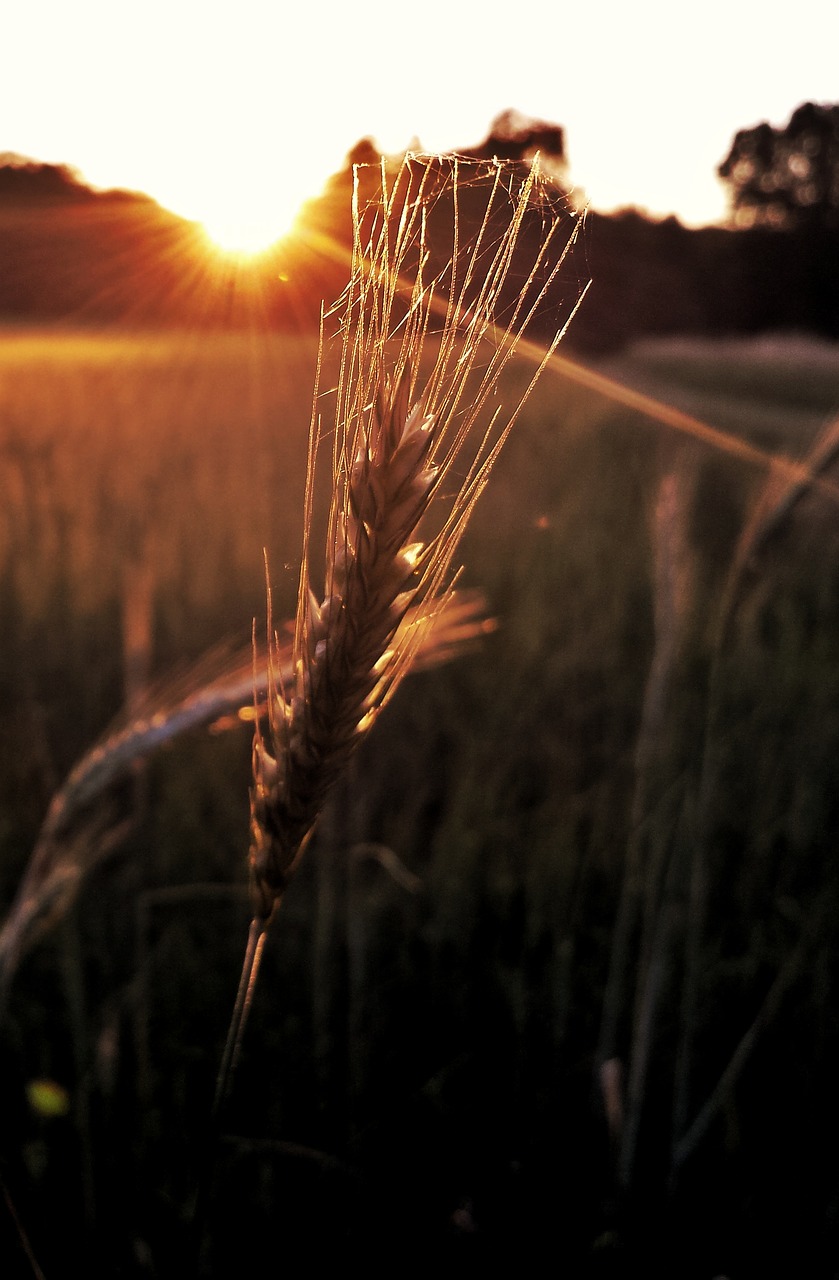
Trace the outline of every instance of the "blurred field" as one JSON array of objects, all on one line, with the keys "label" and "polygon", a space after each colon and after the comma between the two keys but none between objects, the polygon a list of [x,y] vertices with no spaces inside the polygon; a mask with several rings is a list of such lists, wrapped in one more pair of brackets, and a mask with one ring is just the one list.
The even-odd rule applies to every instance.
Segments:
[{"label": "blurred field", "polygon": [[[407,682],[332,802],[272,938],[213,1182],[208,1275],[243,1274],[271,1243],[288,1258],[484,1259],[506,1252],[527,1268],[547,1246],[561,1274],[745,1275],[780,1266],[813,1276],[835,1274],[839,1196],[832,1140],[836,1127],[839,792],[839,493],[828,470],[744,552],[743,531],[791,482],[782,460],[802,458],[839,408],[839,354],[827,345],[657,344],[635,348],[602,371],[666,399],[753,446],[751,457],[713,448],[548,370],[527,407],[476,513],[464,547],[464,585],[481,589],[500,627],[471,654]],[[315,343],[285,338],[88,335],[9,331],[0,343],[0,903],[10,907],[53,789],[132,696],[223,642],[245,643],[264,617],[263,547],[267,548],[277,617],[293,610]],[[86,879],[76,904],[20,963],[0,1033],[3,1177],[47,1276],[72,1256],[89,1276],[182,1275],[188,1243],[187,1212],[244,941],[250,732],[245,725],[171,745],[109,803],[131,830]],[[42,1078],[66,1089],[67,1114],[51,1117],[26,1101],[26,1086]],[[2,1222],[0,1256],[27,1275],[15,1230]],[[530,372],[511,373],[511,397]]]}]

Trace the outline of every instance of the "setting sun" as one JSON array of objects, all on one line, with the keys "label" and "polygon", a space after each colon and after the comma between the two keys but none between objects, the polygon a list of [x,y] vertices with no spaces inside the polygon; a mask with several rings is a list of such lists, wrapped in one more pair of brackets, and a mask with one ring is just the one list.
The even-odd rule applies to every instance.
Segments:
[{"label": "setting sun", "polygon": [[244,258],[256,257],[272,247],[290,228],[278,228],[275,222],[259,222],[246,219],[240,220],[234,216],[224,215],[214,215],[201,220],[201,227],[212,247],[227,254]]},{"label": "setting sun", "polygon": [[297,219],[302,197],[282,203],[256,196],[251,204],[243,205],[240,201],[228,208],[220,207],[210,214],[199,218],[203,231],[213,247],[229,254],[245,258],[257,256],[266,251],[291,232]]},{"label": "setting sun", "polygon": [[255,142],[226,154],[222,165],[210,155],[199,154],[195,166],[171,165],[158,178],[153,194],[166,207],[200,225],[209,246],[230,256],[246,260],[267,252],[294,230],[303,205],[321,189],[329,173],[318,156],[304,162],[283,163],[264,151]]}]

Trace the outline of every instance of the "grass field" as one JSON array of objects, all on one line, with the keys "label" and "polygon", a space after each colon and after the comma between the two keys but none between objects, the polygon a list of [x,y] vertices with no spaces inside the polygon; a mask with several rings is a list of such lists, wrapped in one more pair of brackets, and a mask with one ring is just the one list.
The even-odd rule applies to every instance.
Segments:
[{"label": "grass field", "polygon": [[[839,494],[826,461],[814,483],[791,471],[839,411],[839,353],[826,346],[780,338],[773,343],[657,344],[634,349],[599,371],[663,399],[725,433],[715,443],[592,389],[561,367],[547,370],[511,438],[463,543],[464,585],[481,590],[499,627],[464,657],[408,680],[335,793],[272,937],[211,1181],[206,1274],[241,1275],[272,1247],[279,1259],[483,1260],[507,1254],[528,1269],[547,1247],[559,1275],[754,1275],[781,1267],[811,1276],[836,1274],[839,1183],[835,1172],[839,835]],[[190,689],[207,652],[245,643],[265,613],[264,546],[279,618],[294,611],[315,343],[309,339],[3,332],[0,348],[0,907],[9,911],[54,789],[128,702],[142,707],[175,672]],[[182,1275],[190,1249],[188,1209],[205,1153],[210,1102],[247,927],[246,862],[251,729],[185,734],[86,814],[62,856],[91,865],[74,900],[19,959],[0,1030],[3,1181],[45,1275],[63,1275],[69,1257],[90,1277]],[[10,1213],[0,1227],[2,1274],[30,1274]],[[104,816],[121,837],[106,847],[91,820]]]}]

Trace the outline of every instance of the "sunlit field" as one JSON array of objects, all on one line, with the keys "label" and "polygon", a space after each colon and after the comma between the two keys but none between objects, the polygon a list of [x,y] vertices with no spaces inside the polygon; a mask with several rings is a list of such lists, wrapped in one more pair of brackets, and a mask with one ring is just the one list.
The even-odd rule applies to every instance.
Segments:
[{"label": "sunlit field", "polygon": [[[209,1111],[248,924],[247,841],[252,725],[234,715],[171,742],[85,808],[60,854],[83,874],[74,894],[59,895],[10,959],[3,1024],[0,1165],[7,1196],[45,1276],[138,1277],[189,1274],[189,1212],[201,1168],[212,1160],[203,1256],[208,1276],[245,1275],[263,1259],[387,1263],[395,1276],[416,1262],[514,1260],[528,1275],[546,1252],[558,1275],[834,1275],[839,1240],[837,983],[839,979],[839,489],[832,465],[839,424],[839,352],[826,345],[779,338],[770,343],[647,344],[597,371],[683,411],[666,423],[558,366],[547,370],[515,428],[462,543],[463,586],[481,592],[496,628],[451,662],[408,678],[333,795],[273,932],[221,1135],[211,1142]],[[0,337],[0,905],[10,913],[51,797],[73,765],[129,706],[140,715],[196,689],[265,626],[265,549],[277,626],[295,610],[315,338],[129,335],[7,330]],[[34,1275],[9,1212],[0,1236],[2,1275]],[[531,375],[525,363],[504,389],[513,399]],[[696,438],[692,417],[718,430]]]}]

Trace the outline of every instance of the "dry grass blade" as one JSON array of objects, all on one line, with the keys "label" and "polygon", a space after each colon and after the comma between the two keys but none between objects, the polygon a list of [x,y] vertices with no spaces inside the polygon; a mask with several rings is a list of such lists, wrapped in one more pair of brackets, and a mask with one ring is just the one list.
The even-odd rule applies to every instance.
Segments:
[{"label": "dry grass blade", "polygon": [[[651,1047],[651,1032],[670,954],[673,913],[665,883],[673,874],[666,865],[672,857],[672,835],[656,839],[649,820],[659,802],[661,754],[666,748],[666,718],[680,647],[684,639],[692,593],[693,567],[685,516],[695,479],[685,462],[679,468],[666,471],[661,478],[651,525],[654,574],[654,623],[655,645],[646,683],[635,755],[635,783],[630,814],[630,830],[621,891],[612,937],[609,971],[603,1003],[597,1058],[604,1101],[618,1160],[621,1180],[628,1184],[633,1166]],[[641,941],[636,973],[634,1005],[629,1048],[623,1059],[619,1032],[629,998],[634,937],[640,932]]]},{"label": "dry grass blade", "polygon": [[743,530],[735,552],[732,574],[736,581],[753,562],[762,547],[800,500],[812,489],[820,490],[823,475],[839,456],[839,417],[828,422],[819,433],[807,454],[799,463],[783,458],[772,459],[768,476],[749,520]]},{"label": "dry grass blade", "polygon": [[[313,582],[311,536],[316,470],[323,429],[316,396],[311,432],[304,545],[293,656],[294,685],[290,693],[276,675],[280,655],[275,655],[269,675],[269,740],[256,730],[250,860],[256,914],[269,919],[318,816],[329,787],[414,662],[425,633],[452,597],[453,559],[472,510],[524,402],[563,334],[559,327],[522,397],[504,413],[493,401],[502,374],[573,245],[576,225],[563,245],[555,216],[537,243],[520,241],[521,228],[541,182],[537,163],[525,173],[498,164],[490,170],[480,230],[463,256],[458,237],[461,192],[459,163],[407,158],[392,180],[382,164],[379,200],[371,215],[361,207],[358,172],[354,208],[355,236],[350,284],[342,301],[339,369],[331,434],[331,492],[322,589]],[[441,183],[451,204],[454,253],[444,276],[426,280],[430,254],[427,215],[433,190],[439,199]],[[517,252],[533,256],[516,266],[520,283],[512,300],[505,285]],[[408,609],[417,610],[413,627],[399,629]],[[442,314],[443,326],[432,338],[432,323]]]},{"label": "dry grass blade", "polygon": [[[835,486],[824,476],[839,454],[839,418],[826,423],[803,460],[794,463],[783,457],[772,458],[767,476],[751,515],[742,531],[723,590],[716,626],[709,674],[693,841],[688,924],[685,936],[685,976],[680,1044],[677,1061],[673,1132],[673,1151],[679,1153],[686,1138],[692,1106],[691,1089],[695,1040],[699,1014],[702,949],[708,918],[710,887],[710,814],[715,772],[714,749],[723,704],[719,695],[729,636],[747,576],[772,536],[810,491],[835,500]],[[674,1154],[674,1168],[682,1157]]]}]

